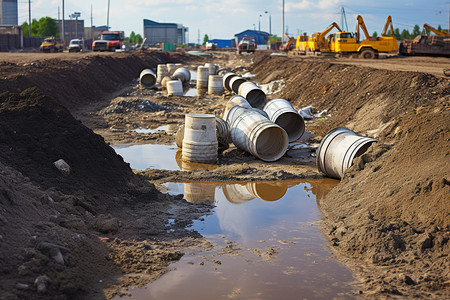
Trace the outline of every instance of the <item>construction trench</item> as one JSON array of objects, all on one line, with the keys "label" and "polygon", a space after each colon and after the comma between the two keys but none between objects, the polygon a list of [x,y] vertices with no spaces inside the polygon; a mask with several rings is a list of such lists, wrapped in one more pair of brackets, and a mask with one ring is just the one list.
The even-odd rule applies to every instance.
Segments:
[{"label": "construction trench", "polygon": [[[264,52],[239,56],[232,52],[211,52],[212,55],[196,56],[177,52],[143,51],[134,53],[76,54],[36,54],[32,57],[17,55],[5,56],[0,64],[0,190],[0,299],[122,299],[168,299],[181,296],[202,299],[221,298],[284,299],[301,298],[319,299],[363,297],[376,298],[450,298],[449,247],[450,226],[449,81],[442,73],[450,64],[447,58],[399,57],[370,61],[337,58],[272,56]],[[157,73],[157,64],[178,63],[192,72],[210,62],[246,77],[263,89],[268,99],[286,99],[296,110],[312,105],[317,116],[305,122],[305,134],[279,159],[267,162],[231,144],[218,152],[216,165],[184,162],[175,141],[178,129],[185,121],[186,114],[210,114],[221,118],[232,93],[220,95],[196,94],[194,81],[183,96],[167,96],[166,91],[142,88],[138,81],[139,73],[147,67]],[[343,126],[363,137],[376,139],[361,156],[357,157],[339,180],[329,178],[317,170],[315,150],[329,131]],[[53,164],[62,158],[71,169],[65,173],[59,171]]]}]

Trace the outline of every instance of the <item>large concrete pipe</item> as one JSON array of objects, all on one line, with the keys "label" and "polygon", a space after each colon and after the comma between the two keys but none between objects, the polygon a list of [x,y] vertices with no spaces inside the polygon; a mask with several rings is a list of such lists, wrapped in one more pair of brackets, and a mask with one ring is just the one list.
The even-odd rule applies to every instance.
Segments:
[{"label": "large concrete pipe", "polygon": [[219,66],[213,63],[205,63],[205,67],[208,67],[209,71],[209,75],[216,75],[217,73],[218,67]]},{"label": "large concrete pipe", "polygon": [[168,69],[166,64],[158,64],[157,67],[157,82],[160,83],[164,77],[169,76]]},{"label": "large concrete pipe", "polygon": [[145,88],[152,88],[155,86],[157,79],[156,81],[156,76],[152,70],[148,69],[144,69],[140,74],[140,85]]},{"label": "large concrete pipe", "polygon": [[218,75],[209,75],[208,84],[208,94],[214,94],[219,95],[223,94],[224,90],[222,79],[222,76]]},{"label": "large concrete pipe", "polygon": [[[232,142],[231,139],[231,132],[229,124],[224,120],[218,117],[216,117],[216,134],[219,148],[226,149],[228,148],[230,143]],[[185,125],[184,124],[179,127],[179,128],[175,135],[175,141],[178,148],[182,149],[183,146],[184,132]]]},{"label": "large concrete pipe", "polygon": [[266,104],[263,109],[268,115],[271,121],[277,124],[284,129],[287,133],[289,138],[289,142],[297,140],[302,136],[305,130],[305,124],[304,120],[301,115],[297,112],[287,100],[283,99],[273,99]]},{"label": "large concrete pipe", "polygon": [[[257,108],[261,109],[265,106],[266,102],[266,94],[255,84],[251,82],[244,82],[239,86],[237,94],[241,95],[242,96],[247,99],[251,106]],[[234,91],[234,87],[233,85],[233,89]]]},{"label": "large concrete pipe", "polygon": [[166,64],[167,66],[168,71],[170,77],[171,76],[172,76],[176,69],[177,69],[177,65],[174,63],[168,63]]},{"label": "large concrete pipe", "polygon": [[256,111],[236,106],[230,110],[228,116],[231,123],[231,137],[233,142],[237,147],[250,153],[261,160],[268,161],[275,161],[282,157],[287,150],[288,144],[288,136],[284,129],[267,119]]},{"label": "large concrete pipe", "polygon": [[167,93],[168,95],[179,96],[183,96],[183,89],[181,81],[177,79],[178,80],[175,80],[167,81]]},{"label": "large concrete pipe", "polygon": [[176,69],[172,77],[180,79],[183,84],[186,84],[190,82],[191,76],[190,71],[187,69],[182,67],[177,69]]},{"label": "large concrete pipe", "polygon": [[182,146],[182,159],[187,161],[203,163],[215,163],[217,159],[218,147],[218,143],[216,133],[216,116],[209,114],[185,114],[185,125],[184,136]]},{"label": "large concrete pipe", "polygon": [[377,142],[377,140],[371,138],[359,136],[351,130],[342,127],[338,127],[330,131],[322,140],[316,153],[316,163],[319,170],[330,177],[341,179],[346,169],[348,169],[353,163],[353,159],[364,154],[373,142]]},{"label": "large concrete pipe", "polygon": [[240,106],[242,107],[251,109],[252,107],[244,97],[237,95],[233,95],[227,103],[224,110],[223,117],[224,120],[227,120],[227,117],[230,110],[235,106]]},{"label": "large concrete pipe", "polygon": [[231,86],[230,84],[230,80],[234,77],[238,76],[237,74],[230,72],[229,72],[225,74],[223,78],[223,84],[224,88],[231,92],[233,91]]},{"label": "large concrete pipe", "polygon": [[209,68],[204,66],[199,66],[197,69],[197,89],[207,89],[208,85],[209,73]]},{"label": "large concrete pipe", "polygon": [[236,76],[231,78],[229,84],[231,88],[234,93],[238,94],[239,88],[244,82],[248,81],[240,76]]}]

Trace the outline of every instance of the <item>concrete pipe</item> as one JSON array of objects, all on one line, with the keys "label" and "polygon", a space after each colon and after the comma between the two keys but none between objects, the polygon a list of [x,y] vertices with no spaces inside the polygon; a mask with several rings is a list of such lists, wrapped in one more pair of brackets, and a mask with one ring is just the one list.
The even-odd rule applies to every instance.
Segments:
[{"label": "concrete pipe", "polygon": [[190,162],[209,163],[215,163],[217,159],[218,147],[218,143],[216,133],[216,116],[209,114],[185,114],[185,127],[182,148],[182,159]]},{"label": "concrete pipe", "polygon": [[167,66],[169,76],[172,76],[175,71],[177,68],[176,64],[174,63],[168,63],[166,64]]},{"label": "concrete pipe", "polygon": [[155,86],[157,79],[156,81],[156,76],[152,70],[148,69],[144,69],[140,74],[140,85],[145,88],[152,88]]},{"label": "concrete pipe", "polygon": [[232,71],[228,68],[221,68],[217,70],[217,74],[223,76],[228,73]]},{"label": "concrete pipe", "polygon": [[322,140],[316,153],[316,163],[319,170],[328,176],[333,178],[342,179],[344,173],[353,163],[353,159],[365,153],[372,143],[377,142],[377,140],[371,138],[359,136],[351,130],[342,127],[338,127],[330,131]]},{"label": "concrete pipe", "polygon": [[[245,82],[240,85],[237,93],[247,99],[251,106],[253,107],[262,109],[265,106],[266,102],[266,94],[255,84],[251,82]],[[234,86],[233,89],[234,91]]]},{"label": "concrete pipe", "polygon": [[240,76],[235,76],[230,79],[230,83],[229,84],[231,88],[234,93],[238,94],[239,88],[243,83],[247,82],[248,81]]},{"label": "concrete pipe", "polygon": [[225,108],[223,114],[223,119],[226,120],[229,112],[234,106],[240,106],[242,107],[251,109],[252,108],[250,104],[248,103],[246,99],[241,96],[237,95],[233,95],[235,96],[232,96],[225,106]]},{"label": "concrete pipe", "polygon": [[216,130],[217,138],[219,145],[220,146],[228,148],[228,146],[231,142],[231,133],[229,124],[224,120],[223,119],[216,116]]},{"label": "concrete pipe", "polygon": [[170,81],[175,80],[171,78],[172,77],[166,76],[160,81],[162,82],[160,82],[163,89],[166,89],[167,87],[167,82]]},{"label": "concrete pipe", "polygon": [[207,89],[208,85],[209,73],[209,68],[204,66],[199,66],[197,69],[197,89]]},{"label": "concrete pipe", "polygon": [[214,94],[219,95],[223,94],[224,90],[222,79],[222,76],[218,75],[209,75],[208,84],[208,94]]},{"label": "concrete pipe", "polygon": [[183,96],[183,89],[182,84],[180,80],[170,80],[172,81],[167,81],[167,93],[168,95],[179,96]]},{"label": "concrete pipe", "polygon": [[157,67],[157,82],[160,83],[164,77],[168,76],[168,69],[166,64],[158,64]]},{"label": "concrete pipe", "polygon": [[287,100],[283,99],[273,99],[266,104],[263,109],[268,115],[270,120],[275,123],[284,129],[287,133],[289,138],[289,142],[297,140],[302,136],[305,130],[305,124],[304,120],[301,115],[297,112]]},{"label": "concrete pipe", "polygon": [[180,79],[183,84],[186,84],[190,82],[191,75],[189,70],[185,68],[181,67],[181,68],[176,69],[172,77]]},{"label": "concrete pipe", "polygon": [[230,84],[230,81],[233,77],[238,76],[237,74],[230,72],[223,75],[223,84],[224,88],[231,92],[233,91]]},{"label": "concrete pipe", "polygon": [[209,75],[215,75],[217,74],[218,66],[216,64],[210,63],[205,63],[205,67],[208,67],[209,69]]},{"label": "concrete pipe", "polygon": [[231,121],[231,137],[233,142],[237,147],[250,153],[256,157],[265,161],[275,161],[282,157],[286,153],[288,145],[288,136],[284,129],[264,117],[259,113],[255,111],[237,106],[235,106],[230,111],[228,116]]}]

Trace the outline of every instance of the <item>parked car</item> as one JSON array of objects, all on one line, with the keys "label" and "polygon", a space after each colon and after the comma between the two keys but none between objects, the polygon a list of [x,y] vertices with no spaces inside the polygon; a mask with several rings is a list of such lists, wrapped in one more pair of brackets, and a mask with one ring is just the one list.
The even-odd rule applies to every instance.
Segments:
[{"label": "parked car", "polygon": [[84,40],[80,39],[72,39],[69,44],[68,50],[70,51],[68,52],[80,52],[84,51]]}]

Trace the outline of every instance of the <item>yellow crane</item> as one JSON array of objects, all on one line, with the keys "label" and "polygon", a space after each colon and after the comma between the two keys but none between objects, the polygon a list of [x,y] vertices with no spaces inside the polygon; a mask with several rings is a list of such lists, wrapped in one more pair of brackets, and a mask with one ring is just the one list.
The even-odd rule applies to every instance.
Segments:
[{"label": "yellow crane", "polygon": [[341,30],[337,23],[334,22],[328,26],[324,31],[311,34],[309,38],[304,35],[298,35],[296,45],[296,50],[298,51],[311,52],[309,51],[316,52],[318,51],[323,52],[330,52],[329,46],[324,37],[335,27],[338,31],[342,31]]}]

